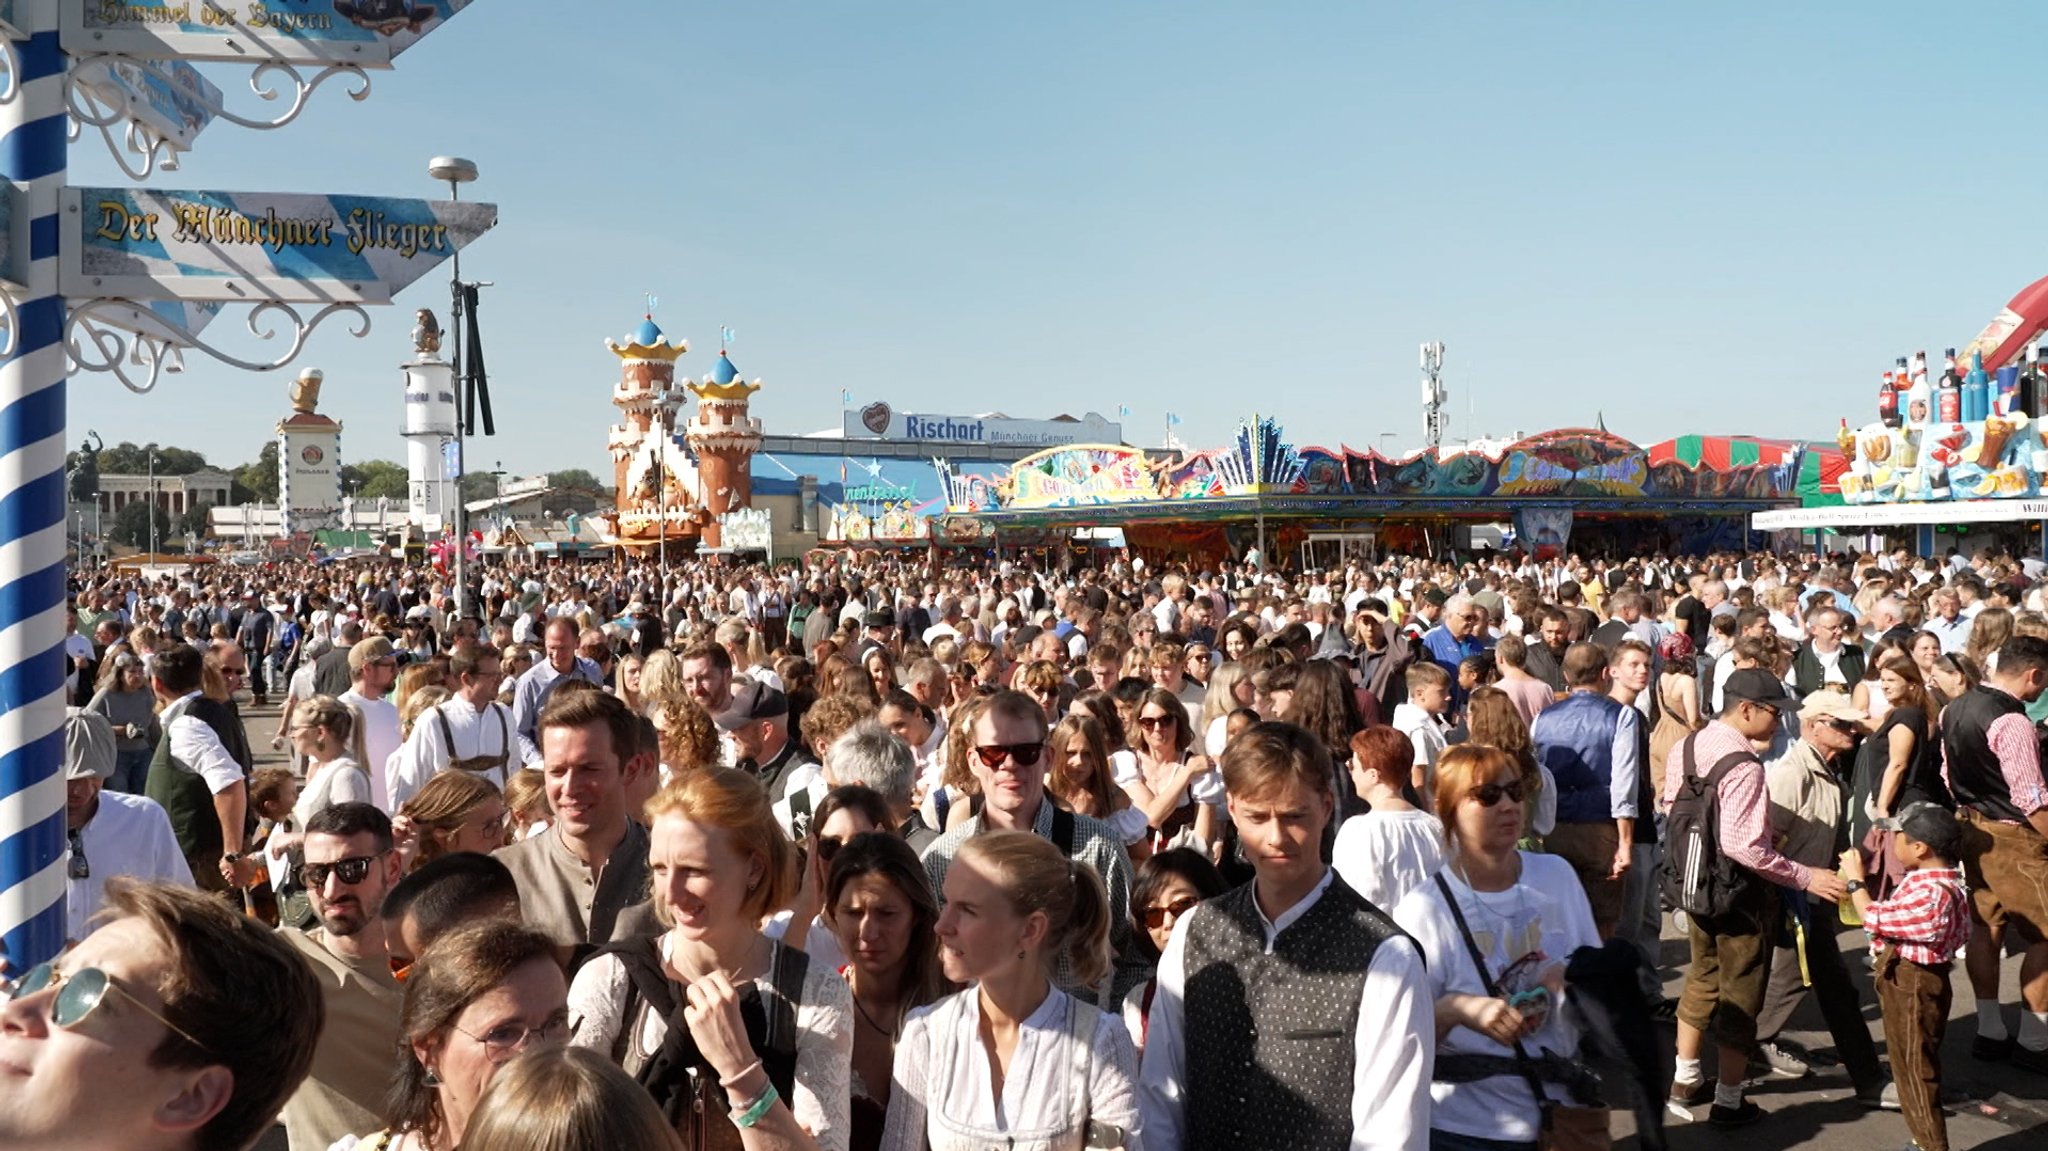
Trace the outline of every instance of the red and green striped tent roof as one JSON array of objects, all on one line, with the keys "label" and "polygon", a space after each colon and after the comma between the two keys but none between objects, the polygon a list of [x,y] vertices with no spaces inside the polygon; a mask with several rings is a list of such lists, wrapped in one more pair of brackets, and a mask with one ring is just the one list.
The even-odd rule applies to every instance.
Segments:
[{"label": "red and green striped tent roof", "polygon": [[1775,466],[1782,464],[1801,447],[1800,441],[1734,436],[1687,435],[1653,445],[1647,448],[1649,463],[1654,464],[1674,461],[1692,467],[1706,466],[1717,471],[1752,465]]}]

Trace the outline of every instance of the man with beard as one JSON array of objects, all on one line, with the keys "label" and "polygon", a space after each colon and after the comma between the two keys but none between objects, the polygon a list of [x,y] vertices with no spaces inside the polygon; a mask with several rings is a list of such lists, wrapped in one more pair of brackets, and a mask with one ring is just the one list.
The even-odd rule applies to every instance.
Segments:
[{"label": "man with beard", "polygon": [[1535,612],[1532,626],[1534,641],[1527,643],[1525,670],[1532,676],[1549,686],[1554,693],[1562,696],[1567,690],[1562,668],[1563,657],[1569,646],[1569,624],[1565,613],[1558,608],[1546,605]]},{"label": "man with beard", "polygon": [[390,819],[370,803],[350,802],[333,805],[310,818],[305,829],[300,877],[320,924],[309,932],[286,928],[280,933],[304,959],[319,983],[327,1022],[314,1049],[311,1074],[284,1107],[282,1116],[292,1151],[323,1151],[345,1136],[379,1129],[399,1036],[403,991],[390,969],[382,907],[386,893],[401,878],[402,860],[394,850]]}]

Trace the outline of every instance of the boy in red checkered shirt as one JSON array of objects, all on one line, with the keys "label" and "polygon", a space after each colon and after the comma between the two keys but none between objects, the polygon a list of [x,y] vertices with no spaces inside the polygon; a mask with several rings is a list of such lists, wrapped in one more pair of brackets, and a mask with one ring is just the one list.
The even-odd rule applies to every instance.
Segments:
[{"label": "boy in red checkered shirt", "polygon": [[1891,851],[1907,872],[1891,898],[1876,902],[1863,887],[1864,869],[1860,851],[1844,852],[1841,873],[1875,951],[1874,980],[1881,1007],[1888,1053],[1904,1117],[1919,1151],[1950,1151],[1940,1101],[1940,1045],[1951,1005],[1950,971],[1955,953],[1969,938],[1971,928],[1967,892],[1958,867],[1961,827],[1953,814],[1929,803],[1908,807],[1891,842]]}]

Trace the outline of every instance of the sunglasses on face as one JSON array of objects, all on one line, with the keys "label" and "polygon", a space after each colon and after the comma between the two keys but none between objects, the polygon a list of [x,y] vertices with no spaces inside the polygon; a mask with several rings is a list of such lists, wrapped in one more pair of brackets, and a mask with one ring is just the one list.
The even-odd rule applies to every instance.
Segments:
[{"label": "sunglasses on face", "polygon": [[1140,726],[1149,729],[1157,729],[1170,726],[1172,721],[1170,716],[1140,716],[1137,721]]},{"label": "sunglasses on face", "polygon": [[1498,804],[1505,797],[1517,803],[1524,801],[1526,792],[1523,782],[1518,779],[1504,783],[1488,783],[1472,790],[1468,794],[1479,801],[1482,806],[1492,807]]},{"label": "sunglasses on face", "polygon": [[973,748],[984,768],[994,769],[1002,765],[1006,759],[1014,761],[1018,766],[1027,767],[1035,765],[1040,759],[1044,749],[1042,742],[1002,745],[980,745]]},{"label": "sunglasses on face", "polygon": [[819,836],[816,842],[816,848],[818,856],[823,862],[829,864],[846,842],[844,838],[832,836]]},{"label": "sunglasses on face", "polygon": [[301,885],[308,890],[323,889],[330,874],[336,877],[345,885],[361,884],[367,877],[371,864],[386,853],[380,852],[374,855],[349,857],[330,863],[308,863],[301,866],[299,874]]},{"label": "sunglasses on face", "polygon": [[1148,929],[1158,929],[1185,915],[1200,903],[1196,898],[1185,897],[1166,904],[1149,906],[1144,909],[1142,914],[1143,922]]},{"label": "sunglasses on face", "polygon": [[209,1049],[185,1030],[173,1024],[117,983],[104,971],[95,967],[85,967],[69,973],[60,973],[50,961],[30,969],[9,992],[9,1001],[16,1001],[55,987],[57,991],[50,1013],[50,1022],[66,1031],[77,1027],[104,1002],[109,991],[116,993],[147,1015],[202,1051]]}]

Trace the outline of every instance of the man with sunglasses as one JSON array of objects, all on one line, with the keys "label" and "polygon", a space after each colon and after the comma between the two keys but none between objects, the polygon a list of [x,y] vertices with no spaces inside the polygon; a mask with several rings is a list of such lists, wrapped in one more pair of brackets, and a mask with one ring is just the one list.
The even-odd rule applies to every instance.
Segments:
[{"label": "man with sunglasses", "polygon": [[[1784,710],[1796,702],[1777,675],[1760,667],[1734,671],[1725,688],[1726,705],[1720,716],[1670,751],[1662,804],[1669,808],[1688,773],[1688,754],[1695,772],[1704,775],[1732,756],[1736,760],[1715,786],[1718,814],[1716,846],[1721,855],[1755,875],[1736,906],[1721,916],[1692,916],[1688,926],[1691,956],[1679,1005],[1676,1070],[1670,1096],[1671,1109],[1690,1115],[1690,1108],[1711,1100],[1710,1123],[1725,1127],[1742,1126],[1761,1118],[1761,1109],[1743,1096],[1750,1050],[1755,1046],[1758,1017],[1764,1002],[1772,947],[1780,923],[1781,887],[1802,891],[1833,905],[1846,891],[1836,870],[1805,866],[1780,854],[1771,820],[1763,767],[1752,748],[1778,730]],[[1717,1083],[1707,1080],[1701,1056],[1710,1027],[1717,1042]]]},{"label": "man with sunglasses", "polygon": [[350,690],[337,698],[351,706],[362,716],[364,749],[368,759],[362,766],[370,778],[374,804],[387,812],[395,810],[395,802],[389,794],[386,765],[401,744],[401,725],[397,707],[388,697],[396,683],[398,672],[396,652],[390,640],[380,635],[359,641],[350,651],[348,661],[352,677]]},{"label": "man with sunglasses", "polygon": [[[1859,1099],[1871,1107],[1887,1105],[1885,1075],[1862,1010],[1862,997],[1851,982],[1837,942],[1839,921],[1837,905],[1805,899],[1802,892],[1785,893],[1787,919],[1804,924],[1804,966],[1798,949],[1780,945],[1773,956],[1765,1000],[1758,1022],[1759,1055],[1774,1076],[1802,1079],[1811,1069],[1796,1053],[1779,1047],[1779,1035],[1810,986]],[[1870,718],[1845,694],[1821,690],[1807,696],[1798,714],[1801,736],[1765,768],[1771,823],[1786,857],[1810,867],[1826,867],[1834,861],[1848,803],[1848,780],[1843,776],[1859,737],[1866,733]],[[1889,1106],[1896,1108],[1896,1089],[1890,1090]]]},{"label": "man with sunglasses", "polygon": [[984,830],[1026,830],[1047,839],[1072,860],[1093,866],[1103,880],[1109,899],[1111,944],[1117,965],[1109,985],[1091,988],[1075,983],[1065,956],[1060,957],[1054,973],[1055,982],[1079,998],[1112,1011],[1127,990],[1144,976],[1130,941],[1129,894],[1132,880],[1128,856],[1117,834],[1104,822],[1055,808],[1045,795],[1045,779],[1049,765],[1046,714],[1030,696],[1010,689],[994,693],[975,722],[968,762],[983,795],[982,812],[946,831],[922,856],[934,893],[943,893],[945,875],[961,843]]},{"label": "man with sunglasses", "polygon": [[227,892],[249,832],[246,769],[232,757],[214,727],[195,714],[219,706],[201,692],[204,658],[197,649],[179,644],[159,653],[151,663],[152,690],[163,707],[159,716],[163,731],[146,777],[145,794],[165,809],[195,882],[206,890]]},{"label": "man with sunglasses", "polygon": [[243,1151],[271,1129],[280,1106],[304,1078],[324,1016],[311,973],[261,922],[185,886],[143,883],[123,878],[107,888],[108,918],[60,959],[23,972],[0,1009],[0,1147],[58,1151]]},{"label": "man with sunglasses", "polygon": [[461,686],[453,696],[418,717],[406,745],[406,753],[393,760],[388,784],[391,803],[395,810],[442,770],[457,769],[490,781],[502,791],[510,772],[515,769],[517,749],[510,710],[497,700],[503,677],[500,652],[488,646],[470,645],[456,649],[449,658],[449,673]]},{"label": "man with sunglasses", "polygon": [[312,816],[305,829],[300,879],[320,924],[308,931],[286,928],[280,932],[315,975],[327,1020],[315,1046],[310,1075],[282,1110],[291,1151],[323,1151],[345,1136],[375,1130],[381,1125],[385,1092],[400,1039],[401,985],[390,970],[385,921],[380,917],[385,896],[401,877],[402,860],[394,848],[390,820],[372,804],[338,803]]}]

